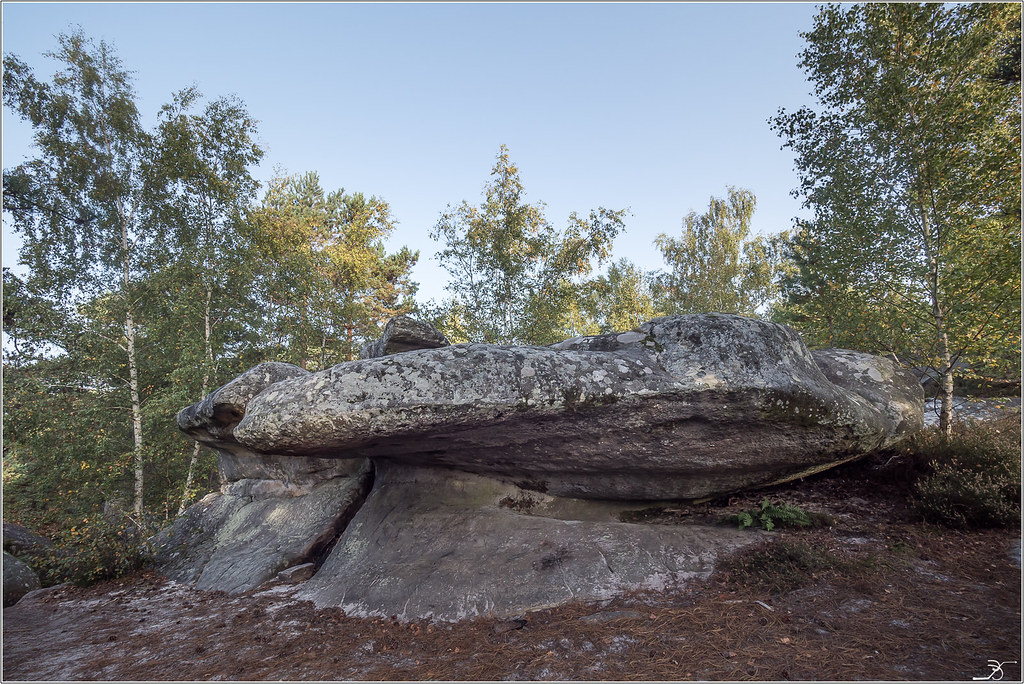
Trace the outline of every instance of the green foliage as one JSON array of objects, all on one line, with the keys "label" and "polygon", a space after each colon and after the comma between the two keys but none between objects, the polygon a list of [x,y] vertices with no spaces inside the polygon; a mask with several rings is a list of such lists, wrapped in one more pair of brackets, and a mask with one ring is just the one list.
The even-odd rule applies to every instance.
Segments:
[{"label": "green foliage", "polygon": [[[796,268],[785,286],[786,300],[775,313],[776,319],[796,324],[817,342],[842,344],[867,351],[889,351],[939,370],[945,406],[950,406],[955,368],[1020,377],[1020,87],[992,77],[1005,60],[1012,35],[1019,36],[1020,5],[1007,3],[950,5],[873,3],[861,5],[825,5],[816,17],[800,61],[814,87],[820,107],[780,113],[769,122],[795,153],[801,193],[815,217],[804,223],[790,245]],[[950,430],[951,414],[944,409],[940,422],[944,431]]]},{"label": "green foliage", "polygon": [[1020,416],[993,421],[956,423],[952,436],[947,438],[935,431],[928,431],[916,437],[910,448],[914,459],[924,464],[929,472],[916,483],[913,501],[916,509],[927,520],[953,527],[1015,527],[1020,525],[1021,455]]},{"label": "green foliage", "polygon": [[388,204],[379,198],[337,191],[325,193],[315,172],[272,180],[261,206],[248,214],[245,225],[257,249],[257,268],[253,270],[258,296],[264,304],[264,320],[260,322],[272,358],[312,368],[324,368],[356,357],[361,344],[374,338],[389,318],[413,310],[416,287],[409,274],[419,255],[405,248],[388,255],[383,242],[395,228]]},{"label": "green foliage", "polygon": [[73,526],[51,547],[40,553],[25,558],[39,574],[43,586],[50,586],[66,582],[84,586],[130,574],[145,567],[153,557],[147,539],[154,530],[141,529],[135,522],[123,516],[118,522],[103,518],[83,520],[80,525]]},{"label": "green foliage", "polygon": [[493,180],[485,186],[484,201],[478,208],[465,202],[443,213],[430,236],[444,245],[437,258],[452,277],[446,289],[453,295],[433,315],[439,327],[453,341],[516,344],[548,344],[578,334],[586,304],[582,284],[596,264],[609,260],[612,240],[622,231],[624,210],[614,211],[601,208],[591,212],[587,219],[571,213],[566,231],[558,232],[544,217],[542,204],[528,205],[517,167],[511,161],[506,147],[502,145],[491,173]]},{"label": "green foliage", "polygon": [[722,517],[722,522],[738,525],[740,530],[750,527],[759,527],[769,532],[777,527],[794,527],[798,528],[817,527],[831,524],[828,516],[812,512],[808,513],[797,507],[782,502],[774,503],[765,498],[759,506],[737,514]]},{"label": "green foliage", "polygon": [[174,428],[175,413],[243,370],[273,357],[321,368],[347,358],[392,315],[412,309],[415,287],[408,275],[418,256],[407,249],[388,255],[382,243],[394,227],[387,204],[377,198],[322,192],[315,175],[274,181],[261,208],[250,211],[258,187],[249,170],[262,159],[255,122],[237,97],[204,100],[195,88],[182,89],[162,108],[154,130],[142,129],[130,75],[109,46],[76,32],[58,37],[58,73],[43,82],[14,54],[4,58],[4,105],[33,126],[36,158],[4,172],[5,216],[24,240],[20,258],[30,272],[21,278],[4,269],[4,448],[4,517],[56,535],[110,503],[131,498],[135,517],[170,517],[194,497],[218,484],[214,454],[199,449]]},{"label": "green foliage", "polygon": [[120,353],[121,362],[116,365],[118,380],[127,386],[128,398],[123,404],[122,419],[131,426],[134,480],[134,510],[140,515],[143,508],[144,470],[139,357],[135,339],[145,314],[136,285],[146,274],[163,238],[163,223],[152,220],[154,187],[164,182],[151,163],[152,136],[142,128],[130,76],[108,44],[91,41],[80,31],[58,36],[59,50],[50,54],[62,67],[48,83],[39,81],[25,64],[12,54],[4,58],[4,104],[32,124],[36,157],[5,174],[4,187],[13,190],[17,199],[10,206],[14,229],[24,238],[19,260],[30,268],[28,289],[50,300],[53,309],[78,332],[94,336]]},{"label": "green foliage", "polygon": [[572,326],[583,334],[600,334],[633,329],[659,315],[655,307],[653,289],[653,277],[625,259],[621,259],[610,264],[606,272],[582,284],[581,318]]},{"label": "green foliage", "polygon": [[750,237],[751,221],[757,201],[750,191],[729,187],[727,200],[711,197],[708,209],[703,215],[692,211],[684,218],[682,235],[677,239],[661,233],[655,243],[670,269],[657,278],[657,308],[666,314],[684,314],[714,312],[731,313],[755,316],[773,299],[779,270],[781,266],[776,241],[760,236]]}]

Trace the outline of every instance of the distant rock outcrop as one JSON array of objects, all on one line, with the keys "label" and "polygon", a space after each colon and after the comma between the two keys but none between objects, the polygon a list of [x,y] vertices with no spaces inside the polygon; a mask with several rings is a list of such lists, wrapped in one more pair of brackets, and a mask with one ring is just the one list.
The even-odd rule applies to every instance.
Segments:
[{"label": "distant rock outcrop", "polygon": [[[390,322],[381,341],[364,349],[363,358],[312,374],[288,364],[262,364],[178,414],[182,430],[219,451],[222,470],[231,484],[194,507],[160,543],[179,552],[163,559],[166,572],[206,588],[236,591],[258,585],[286,567],[315,560],[318,570],[300,592],[320,605],[341,605],[353,613],[450,619],[487,612],[508,615],[569,600],[601,599],[630,589],[678,584],[708,571],[717,552],[751,539],[720,528],[658,528],[618,522],[617,513],[635,502],[702,498],[792,479],[836,465],[895,442],[922,427],[923,394],[915,378],[887,359],[841,350],[811,353],[788,327],[732,315],[710,314],[655,319],[629,332],[573,339],[549,347],[449,344],[439,332],[407,318]],[[356,471],[366,459],[377,469],[372,491],[359,509],[369,470]],[[278,527],[280,520],[300,520],[306,525]],[[333,549],[327,538],[345,528]]]}]

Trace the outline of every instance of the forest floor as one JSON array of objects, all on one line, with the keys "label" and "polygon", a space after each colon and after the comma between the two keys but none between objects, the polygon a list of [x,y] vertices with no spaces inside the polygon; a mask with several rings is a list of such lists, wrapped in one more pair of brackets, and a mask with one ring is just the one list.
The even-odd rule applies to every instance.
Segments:
[{"label": "forest floor", "polygon": [[64,585],[36,592],[3,612],[3,680],[690,680],[1021,680],[1021,625],[1020,531],[988,530],[959,531],[919,522],[908,503],[906,490],[863,461],[780,487],[697,506],[683,506],[639,516],[648,524],[693,524],[748,509],[766,497],[830,516],[832,524],[816,529],[763,532],[764,542],[720,560],[714,575],[675,594],[637,594],[603,604],[575,604],[528,614],[521,620],[477,619],[451,624],[356,618],[289,598],[289,586],[237,595],[194,591],[148,572],[82,589]]}]

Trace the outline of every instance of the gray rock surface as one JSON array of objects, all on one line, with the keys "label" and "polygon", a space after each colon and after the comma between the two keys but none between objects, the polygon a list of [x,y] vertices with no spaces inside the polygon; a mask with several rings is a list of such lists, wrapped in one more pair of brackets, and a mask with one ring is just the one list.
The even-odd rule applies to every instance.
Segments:
[{"label": "gray rock surface", "polygon": [[340,606],[351,616],[398,616],[402,621],[419,619],[454,620],[480,615],[505,618],[571,601],[598,601],[635,589],[666,590],[708,575],[718,555],[759,539],[761,535],[724,527],[640,525],[618,522],[617,515],[624,507],[593,501],[562,501],[488,478],[446,469],[386,464],[379,469],[374,489],[318,573],[294,595],[322,606]]},{"label": "gray rock surface", "polygon": [[868,372],[853,392],[827,379],[796,333],[787,327],[733,315],[706,314],[656,319],[630,332],[570,340],[549,348],[463,344],[341,364],[330,369],[279,381],[252,397],[232,433],[243,448],[277,454],[310,457],[367,457],[418,465],[438,465],[530,483],[532,488],[563,496],[632,499],[698,498],[765,484],[829,467],[891,442],[914,430],[921,420],[919,387],[901,382],[879,391],[890,395],[887,405],[866,398],[864,386],[875,378]]},{"label": "gray rock surface", "polygon": [[265,450],[254,450],[238,443],[233,436],[234,428],[245,413],[250,400],[268,387],[283,380],[309,375],[308,371],[291,364],[268,361],[253,368],[211,393],[201,401],[180,411],[177,416],[178,427],[198,441],[217,451],[219,468],[223,480],[230,482],[246,479],[282,480],[289,483],[308,484],[354,473],[363,465],[359,462],[320,458],[314,456],[282,458]]},{"label": "gray rock surface", "polygon": [[450,344],[447,338],[432,326],[407,316],[401,315],[393,318],[385,325],[381,339],[363,346],[359,354],[359,359],[377,358],[389,355],[413,350],[435,348],[446,346]]},{"label": "gray rock surface", "polygon": [[2,526],[3,542],[3,550],[8,552],[15,556],[38,554],[54,546],[52,541],[30,531],[25,527],[4,521]]},{"label": "gray rock surface", "polygon": [[40,588],[40,580],[34,571],[23,561],[4,550],[3,555],[3,608],[16,604],[26,593]]},{"label": "gray rock surface", "polygon": [[915,375],[901,367],[891,359],[845,349],[826,349],[812,351],[814,361],[830,381],[863,397],[888,420],[889,425],[886,436],[879,446],[887,447],[921,430],[924,424],[924,393]]},{"label": "gray rock surface", "polygon": [[228,486],[196,504],[157,538],[158,564],[169,577],[207,589],[241,592],[273,579],[300,583],[296,596],[355,614],[448,620],[486,614],[505,619],[568,601],[606,600],[627,591],[681,586],[710,572],[717,555],[758,539],[758,534],[721,527],[644,525],[620,522],[620,514],[660,500],[701,498],[807,475],[895,442],[921,428],[923,396],[915,378],[888,360],[841,350],[810,353],[793,329],[733,315],[707,314],[656,319],[630,332],[572,339],[550,347],[450,344],[437,332],[410,319],[395,319],[361,359],[315,373],[280,363],[259,365],[178,414],[179,428],[217,451]]},{"label": "gray rock surface", "polygon": [[369,466],[351,477],[339,477],[304,488],[273,480],[240,480],[194,504],[168,528],[152,538],[156,553],[156,566],[170,579],[191,584],[200,589],[239,592],[252,589],[272,579],[282,570],[297,564],[314,561],[338,535],[355,513],[369,489],[371,478]]}]

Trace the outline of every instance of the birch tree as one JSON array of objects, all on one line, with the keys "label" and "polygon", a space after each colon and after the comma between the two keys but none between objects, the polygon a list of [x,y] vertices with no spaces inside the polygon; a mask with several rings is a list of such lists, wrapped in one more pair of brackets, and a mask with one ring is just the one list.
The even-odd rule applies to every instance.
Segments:
[{"label": "birch tree", "polygon": [[[160,221],[169,227],[166,260],[150,285],[161,299],[173,328],[165,334],[180,338],[178,348],[201,374],[194,400],[199,400],[211,390],[211,381],[219,378],[218,365],[222,354],[243,324],[239,319],[255,308],[251,294],[251,250],[244,233],[238,230],[241,217],[258,190],[258,182],[254,180],[249,169],[260,162],[264,152],[256,142],[256,122],[236,97],[221,97],[208,102],[201,112],[194,111],[202,96],[193,86],[177,93],[169,104],[162,108],[155,141],[156,169],[167,182],[155,187],[154,206],[159,208]],[[183,511],[192,495],[192,483],[202,447],[196,441],[187,470],[179,510]]]},{"label": "birch tree", "polygon": [[884,317],[915,327],[927,342],[921,351],[941,377],[941,431],[950,432],[954,375],[962,358],[984,358],[989,350],[1001,348],[1011,359],[1020,354],[1020,84],[993,77],[1006,57],[1008,35],[1019,43],[1020,4],[876,4],[822,7],[799,58],[821,106],[781,112],[769,122],[795,154],[801,194],[815,216],[808,224],[813,240],[831,253],[814,266],[826,281],[847,283],[853,292],[885,307]]},{"label": "birch tree", "polygon": [[[105,337],[122,352],[123,381],[128,401],[127,419],[132,432],[133,510],[137,517],[143,513],[144,459],[138,340],[141,308],[137,290],[138,277],[146,271],[151,247],[159,240],[155,226],[146,222],[145,201],[153,176],[149,171],[146,153],[153,141],[141,126],[130,76],[110,47],[104,41],[97,44],[78,32],[58,36],[59,49],[46,55],[58,62],[61,68],[50,82],[39,81],[24,62],[12,54],[4,58],[4,104],[31,123],[36,157],[3,174],[5,191],[13,190],[14,201],[6,206],[25,243],[19,259],[31,270],[30,284],[59,303],[67,316],[76,316],[76,306],[113,292],[105,304],[119,323],[117,335]],[[91,334],[104,334],[93,326]]]}]

